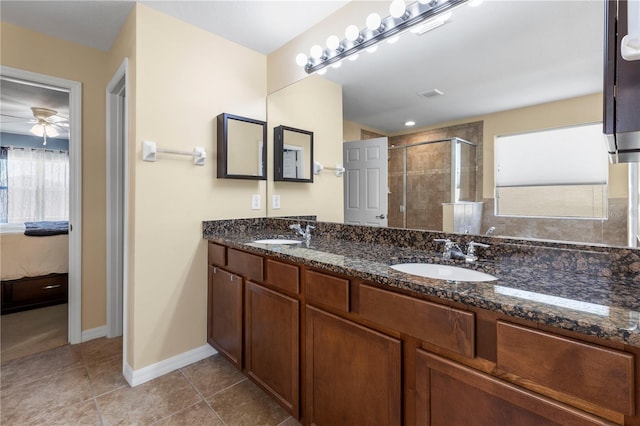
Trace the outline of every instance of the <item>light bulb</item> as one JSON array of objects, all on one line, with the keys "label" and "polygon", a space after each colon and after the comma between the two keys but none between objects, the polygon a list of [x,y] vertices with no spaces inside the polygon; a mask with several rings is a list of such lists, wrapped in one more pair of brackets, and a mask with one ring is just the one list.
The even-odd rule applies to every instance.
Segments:
[{"label": "light bulb", "polygon": [[355,25],[350,25],[346,28],[345,33],[345,37],[350,41],[356,41],[358,38],[360,34],[358,27]]},{"label": "light bulb", "polygon": [[319,45],[315,45],[311,47],[310,53],[311,57],[318,59],[322,57],[323,51],[322,47]]},{"label": "light bulb", "polygon": [[43,137],[44,135],[45,130],[43,125],[39,124],[35,124],[31,129],[30,132],[39,137]]},{"label": "light bulb", "polygon": [[308,60],[307,56],[303,53],[299,53],[296,57],[296,64],[299,66],[304,66],[307,64]]},{"label": "light bulb", "polygon": [[410,127],[410,126],[414,126],[416,124],[415,121],[410,121],[412,120],[408,121],[404,123],[406,127],[407,126]]},{"label": "light bulb", "polygon": [[379,14],[375,13],[371,13],[366,19],[366,25],[368,29],[372,31],[376,30],[380,27],[381,23],[381,18]]},{"label": "light bulb", "polygon": [[406,9],[406,5],[404,0],[393,0],[389,7],[390,15],[394,18],[398,18],[402,17],[405,13]]},{"label": "light bulb", "polygon": [[339,38],[335,35],[332,35],[327,38],[326,44],[329,49],[333,50],[337,50],[340,46],[340,42]]},{"label": "light bulb", "polygon": [[57,130],[49,125],[50,126],[44,126],[44,130],[46,133],[48,137],[57,137],[59,134]]}]

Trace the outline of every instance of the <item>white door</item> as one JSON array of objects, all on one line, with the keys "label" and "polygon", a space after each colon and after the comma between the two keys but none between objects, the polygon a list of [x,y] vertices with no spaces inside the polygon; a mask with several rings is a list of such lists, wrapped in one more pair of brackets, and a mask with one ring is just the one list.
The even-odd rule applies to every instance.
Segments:
[{"label": "white door", "polygon": [[388,206],[387,198],[388,194],[388,139],[384,137],[360,141],[344,142],[343,147],[343,161],[345,169],[344,188],[344,219],[346,224],[378,226],[387,226]]}]

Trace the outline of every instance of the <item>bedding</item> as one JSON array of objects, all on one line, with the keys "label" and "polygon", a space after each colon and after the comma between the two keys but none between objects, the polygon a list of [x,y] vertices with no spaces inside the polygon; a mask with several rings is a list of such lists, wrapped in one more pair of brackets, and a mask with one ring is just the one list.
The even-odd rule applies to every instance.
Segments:
[{"label": "bedding", "polygon": [[68,273],[68,266],[69,260],[68,256],[69,248],[67,234],[63,234],[37,238],[25,235],[21,232],[4,233],[0,234],[0,277],[2,281],[13,280],[25,277],[34,277],[57,273]]},{"label": "bedding", "polygon": [[25,235],[32,236],[48,236],[64,234],[68,234],[68,230],[69,226],[68,221],[41,221],[37,222],[25,222]]}]

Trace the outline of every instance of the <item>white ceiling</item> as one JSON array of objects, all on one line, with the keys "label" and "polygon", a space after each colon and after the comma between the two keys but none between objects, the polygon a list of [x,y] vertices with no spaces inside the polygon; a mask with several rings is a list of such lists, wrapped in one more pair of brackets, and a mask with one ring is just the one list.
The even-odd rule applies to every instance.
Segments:
[{"label": "white ceiling", "polygon": [[[338,70],[330,70],[325,77],[344,85],[344,118],[390,133],[404,130],[403,122],[412,118],[420,126],[602,91],[603,2],[594,0],[578,0],[564,1],[486,0],[477,9],[464,6],[455,11],[451,22],[422,36],[407,34],[394,46],[382,45],[375,54],[363,54],[356,62],[347,62]],[[264,54],[272,52],[344,5],[347,1],[141,1],[152,7]],[[0,15],[2,20],[53,36],[103,50],[109,49],[133,6],[134,1],[57,1],[1,0]],[[428,99],[419,97],[416,93],[433,88],[443,91],[445,96]]]}]

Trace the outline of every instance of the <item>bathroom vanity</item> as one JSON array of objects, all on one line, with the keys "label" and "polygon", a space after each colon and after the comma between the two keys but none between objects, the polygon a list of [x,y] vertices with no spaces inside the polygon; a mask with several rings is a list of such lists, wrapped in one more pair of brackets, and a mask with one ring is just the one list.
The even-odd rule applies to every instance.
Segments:
[{"label": "bathroom vanity", "polygon": [[288,226],[294,222],[274,218],[203,222],[203,236],[208,242],[208,342],[305,425],[443,425],[640,424],[640,333],[639,329],[640,285],[635,265],[638,254],[629,250],[562,246],[528,246],[520,241],[482,238],[480,242],[491,244],[476,263],[444,262],[488,273],[499,279],[491,282],[460,282],[430,279],[397,271],[388,266],[395,263],[443,263],[433,238],[461,238],[456,235],[318,223],[310,244],[255,243],[261,239],[293,238]]}]

